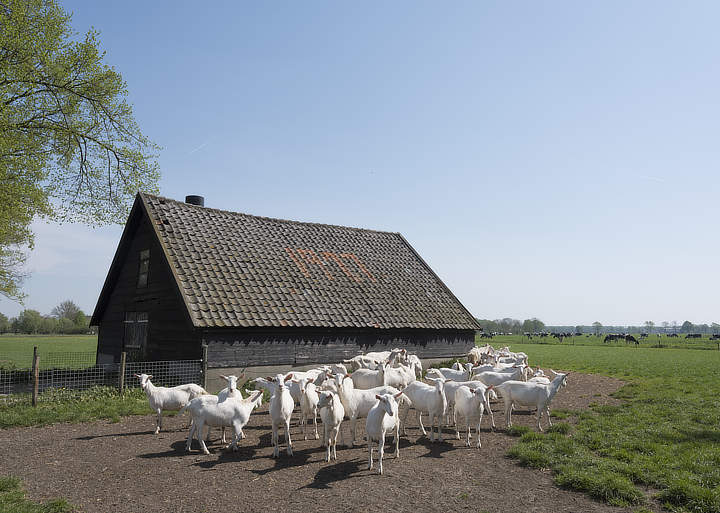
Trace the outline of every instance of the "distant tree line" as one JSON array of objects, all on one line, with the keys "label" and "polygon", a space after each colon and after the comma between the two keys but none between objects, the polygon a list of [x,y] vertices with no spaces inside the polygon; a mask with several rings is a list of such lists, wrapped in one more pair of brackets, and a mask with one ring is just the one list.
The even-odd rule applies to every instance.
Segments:
[{"label": "distant tree line", "polygon": [[640,326],[617,326],[609,325],[605,326],[596,321],[590,325],[547,325],[537,318],[522,320],[508,318],[492,320],[484,319],[476,319],[485,333],[498,333],[515,334],[547,332],[552,333],[570,333],[593,334],[597,335],[613,333],[661,333],[689,333],[712,334],[720,333],[720,323],[712,323],[694,324],[689,321],[684,321],[681,325],[676,322],[663,321],[657,326],[654,321],[646,321]]},{"label": "distant tree line", "polygon": [[72,300],[66,300],[54,308],[49,315],[43,315],[36,310],[26,309],[20,312],[17,317],[9,318],[0,312],[0,333],[33,334],[83,334],[92,332],[89,326],[90,319]]},{"label": "distant tree line", "polygon": [[535,333],[548,330],[543,322],[536,318],[527,319],[523,321],[510,318],[503,318],[494,320],[480,319],[476,319],[481,326],[484,332],[489,333],[508,333],[512,334]]}]

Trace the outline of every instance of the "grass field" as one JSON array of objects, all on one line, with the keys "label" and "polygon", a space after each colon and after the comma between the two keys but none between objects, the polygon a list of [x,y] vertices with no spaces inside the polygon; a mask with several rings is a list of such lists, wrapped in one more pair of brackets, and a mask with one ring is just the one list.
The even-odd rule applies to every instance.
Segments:
[{"label": "grass field", "polygon": [[[588,412],[559,412],[560,417],[572,416],[578,422],[568,431],[566,427],[545,435],[532,432],[525,433],[509,453],[523,465],[554,470],[556,483],[562,486],[584,491],[597,498],[618,505],[645,503],[647,489],[668,509],[674,511],[720,512],[720,368],[720,353],[713,351],[619,347],[513,344],[511,350],[527,352],[532,363],[543,367],[613,376],[630,382],[614,395],[623,400],[622,406],[597,406]],[[568,391],[572,394],[572,374],[570,374]]]},{"label": "grass field", "polygon": [[[634,343],[629,344],[623,341],[603,342],[604,336],[585,335],[566,338],[561,342],[553,337],[534,337],[530,339],[521,335],[503,335],[488,339],[482,339],[476,336],[476,344],[481,345],[488,343],[497,349],[512,344],[547,345],[558,345],[571,346],[575,345],[617,347],[635,347]],[[720,341],[710,340],[708,334],[700,339],[685,339],[683,334],[675,338],[661,337],[656,334],[650,335],[642,340],[637,333],[633,335],[639,342],[639,347],[649,348],[678,349],[720,350]]]},{"label": "grass field", "polygon": [[97,335],[0,335],[0,368],[28,368],[32,366],[33,349],[36,345],[39,351],[41,368],[76,366],[91,366],[95,364],[95,355],[97,347]]}]

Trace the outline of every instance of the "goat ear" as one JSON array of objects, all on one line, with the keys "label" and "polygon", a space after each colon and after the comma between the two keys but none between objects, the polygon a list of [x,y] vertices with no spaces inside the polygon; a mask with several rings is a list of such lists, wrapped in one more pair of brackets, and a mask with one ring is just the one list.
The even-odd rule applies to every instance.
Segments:
[{"label": "goat ear", "polygon": [[381,396],[376,394],[375,397],[377,400],[381,400],[382,399]]},{"label": "goat ear", "polygon": [[292,379],[293,375],[292,373],[288,374],[284,379],[285,383],[286,382],[291,379]]},{"label": "goat ear", "polygon": [[273,380],[273,378],[269,376],[268,376],[264,379],[267,381],[268,381],[272,382]]},{"label": "goat ear", "polygon": [[401,397],[403,393],[402,391],[397,394],[393,396],[395,397],[393,398],[398,399],[400,398],[400,395]]},{"label": "goat ear", "polygon": [[228,377],[223,375],[219,375],[219,377],[225,380],[228,380]]},{"label": "goat ear", "polygon": [[135,374],[133,375],[139,379],[142,377],[138,374]]},{"label": "goat ear", "polygon": [[315,379],[316,378],[311,378],[307,380],[308,385],[309,383],[313,383]]},{"label": "goat ear", "polygon": [[150,379],[154,377],[152,375],[148,375],[147,378],[148,379]]}]

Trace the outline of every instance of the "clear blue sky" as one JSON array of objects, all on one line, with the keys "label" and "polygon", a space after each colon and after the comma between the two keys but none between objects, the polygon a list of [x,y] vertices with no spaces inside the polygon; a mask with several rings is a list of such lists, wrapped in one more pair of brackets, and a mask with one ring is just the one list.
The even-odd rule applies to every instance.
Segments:
[{"label": "clear blue sky", "polygon": [[[373,2],[60,2],[74,14],[73,25],[80,33],[94,25],[107,52],[106,61],[116,67],[127,81],[137,120],[145,134],[161,145],[162,195],[182,200],[187,193],[204,195],[208,206],[260,215],[402,232],[476,317],[538,317],[549,324],[640,324],[645,321],[720,322],[718,221],[720,217],[720,101],[720,5],[716,2]],[[84,226],[37,225],[37,247],[30,261],[26,306],[46,312],[68,297],[91,313],[121,233],[121,226],[92,231]],[[2,298],[0,311],[13,316],[23,307]]]}]

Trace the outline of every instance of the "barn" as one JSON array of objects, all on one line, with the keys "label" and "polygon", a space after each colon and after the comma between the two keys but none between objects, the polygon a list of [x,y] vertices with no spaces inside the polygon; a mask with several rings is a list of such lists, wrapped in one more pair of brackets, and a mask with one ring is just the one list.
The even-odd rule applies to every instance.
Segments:
[{"label": "barn", "polygon": [[294,366],[338,361],[365,352],[404,346],[426,359],[462,356],[473,346],[476,320],[399,233],[268,218],[204,207],[203,197],[189,195],[184,202],[139,192],[136,197],[90,322],[99,329],[97,363],[118,362],[123,351],[131,361],[199,359],[206,344],[208,367]]}]

